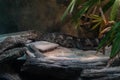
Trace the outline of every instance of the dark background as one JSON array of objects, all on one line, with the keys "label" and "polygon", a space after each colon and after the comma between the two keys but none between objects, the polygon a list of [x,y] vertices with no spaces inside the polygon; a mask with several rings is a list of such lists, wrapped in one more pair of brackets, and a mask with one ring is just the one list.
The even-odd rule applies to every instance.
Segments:
[{"label": "dark background", "polygon": [[90,30],[84,29],[83,31],[79,31],[79,29],[75,29],[71,23],[70,19],[68,17],[66,22],[62,22],[60,19],[64,12],[66,8],[69,3],[70,0],[0,0],[0,34],[15,32],[29,30],[36,30],[42,32],[60,32],[75,36],[82,37],[86,37],[84,36],[90,37],[94,37],[95,34],[94,33],[89,31]]},{"label": "dark background", "polygon": [[65,0],[60,0],[62,1],[58,0],[0,0],[0,34],[4,33],[17,32],[15,31],[29,30],[33,29],[41,31],[60,31],[60,28],[62,24],[61,23],[60,18],[62,15],[65,9],[64,5],[63,4]]}]

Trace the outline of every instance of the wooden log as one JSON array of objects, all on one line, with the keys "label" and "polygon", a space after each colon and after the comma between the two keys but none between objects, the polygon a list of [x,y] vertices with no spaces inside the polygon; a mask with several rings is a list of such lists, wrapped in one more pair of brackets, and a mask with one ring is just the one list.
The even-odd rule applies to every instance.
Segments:
[{"label": "wooden log", "polygon": [[[73,80],[81,76],[82,80],[111,80],[116,79],[118,80],[120,77],[120,68],[118,67],[109,68],[103,69],[106,65],[107,61],[108,61],[109,57],[100,57],[100,58],[81,60],[83,59],[77,59],[77,56],[75,59],[67,57],[67,59],[63,59],[56,57],[58,58],[50,58],[45,56],[38,50],[39,48],[32,44],[32,46],[30,43],[29,47],[27,44],[29,44],[29,40],[32,41],[36,40],[40,40],[37,35],[37,34],[33,32],[33,33],[26,32],[22,34],[21,33],[8,35],[8,34],[3,36],[5,37],[0,38],[0,63],[7,62],[5,61],[10,61],[18,58],[22,56],[23,56],[26,52],[28,57],[29,56],[26,61],[21,70],[23,74],[24,72],[32,75],[43,75],[47,76],[47,75],[59,78],[60,79],[69,80]],[[27,50],[26,48],[25,46],[27,46]],[[116,66],[116,64],[113,65]],[[79,58],[81,58],[80,56]]]},{"label": "wooden log", "polygon": [[4,53],[0,55],[0,63],[8,61],[14,60],[18,58],[23,56],[25,54],[26,48],[24,47],[22,48],[16,48],[8,50],[4,52],[2,52]]},{"label": "wooden log", "polygon": [[28,43],[32,41],[37,40],[37,39],[39,36],[41,34],[36,31],[30,30],[32,31],[26,31],[14,33],[0,35],[0,54],[6,50],[7,50],[18,47],[24,47],[26,43]]},{"label": "wooden log", "polygon": [[120,78],[120,74],[111,74],[107,75],[107,76],[94,79],[91,80],[119,80]]},{"label": "wooden log", "polygon": [[4,73],[0,74],[0,80],[22,80],[18,74],[16,73],[12,74],[14,73],[10,74],[12,73]]},{"label": "wooden log", "polygon": [[5,38],[10,37],[20,37],[24,39],[30,40],[34,40],[38,39],[41,35],[41,33],[37,31],[31,30],[27,31],[25,31],[13,33],[6,34],[0,35],[0,42],[4,40]]},{"label": "wooden log", "polygon": [[80,75],[82,71],[82,70],[87,69],[102,69],[104,67],[105,63],[99,62],[93,62],[92,64],[92,62],[88,64],[89,63],[85,63],[79,60],[73,59],[64,59],[54,58],[45,57],[41,58],[31,58],[27,59],[27,60],[21,70],[22,70],[23,73],[28,74],[37,75],[42,76],[40,75],[45,76],[49,76],[58,77],[56,78],[61,80],[61,75],[62,77],[62,79],[65,80],[71,80],[71,79],[73,80],[79,77],[80,77]]},{"label": "wooden log", "polygon": [[84,73],[88,73],[86,74],[93,73],[120,73],[120,67],[111,67],[109,68],[104,68],[99,70],[93,69],[88,70],[90,69],[87,70],[84,70]]},{"label": "wooden log", "polygon": [[22,46],[22,47],[27,43],[31,42],[35,40],[37,40],[37,39],[40,35],[40,33],[36,31],[32,30],[28,31],[26,31],[14,33],[0,35],[0,53],[1,53],[6,50],[17,47]]},{"label": "wooden log", "polygon": [[45,57],[43,58],[34,58],[28,59],[22,68],[22,72],[25,72],[27,75],[27,73],[35,75],[39,75],[39,76],[43,75],[56,77],[59,79],[63,79],[65,80],[65,79],[69,80],[70,78],[70,80],[74,78],[79,77],[82,71],[82,68],[79,66],[75,65],[75,64],[74,62],[63,60],[65,61],[61,60],[63,61],[57,61],[49,59]]},{"label": "wooden log", "polygon": [[0,43],[0,54],[1,54],[5,51],[13,48],[20,47],[24,47],[26,45],[24,44],[25,42],[20,38],[7,37],[5,40]]},{"label": "wooden log", "polygon": [[90,75],[82,76],[81,75],[82,80],[119,80],[120,78],[120,74],[108,74],[102,73],[99,73]]},{"label": "wooden log", "polygon": [[[46,57],[38,50],[40,49],[37,49],[33,44],[29,44],[31,45],[27,46],[28,50],[27,51],[28,54],[32,53],[30,54],[34,54],[34,57],[39,58]],[[31,51],[31,52],[30,53],[30,51]]]},{"label": "wooden log", "polygon": [[91,79],[102,80],[100,79],[107,80],[116,80],[116,78],[119,79],[120,77],[120,67],[110,67],[110,68],[96,69],[88,69],[84,70],[82,75],[80,76],[84,79]]}]

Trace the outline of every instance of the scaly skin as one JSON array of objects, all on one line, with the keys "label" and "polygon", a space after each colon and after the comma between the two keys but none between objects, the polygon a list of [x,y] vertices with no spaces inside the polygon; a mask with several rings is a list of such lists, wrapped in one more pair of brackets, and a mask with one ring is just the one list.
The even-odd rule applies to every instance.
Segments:
[{"label": "scaly skin", "polygon": [[42,35],[39,39],[39,40],[44,41],[52,42],[53,43],[57,43],[62,46],[64,47],[73,48],[77,48],[83,50],[92,50],[96,49],[99,43],[99,40],[97,39],[81,38],[78,38],[74,36],[69,35],[61,33],[46,33]]}]

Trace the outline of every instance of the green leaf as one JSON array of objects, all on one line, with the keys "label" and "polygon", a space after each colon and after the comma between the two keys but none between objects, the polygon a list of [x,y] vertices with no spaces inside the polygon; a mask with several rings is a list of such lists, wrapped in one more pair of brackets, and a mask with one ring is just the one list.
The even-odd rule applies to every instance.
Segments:
[{"label": "green leaf", "polygon": [[76,3],[79,5],[82,3],[81,0],[76,0]]},{"label": "green leaf", "polygon": [[77,12],[75,16],[74,15],[74,20],[78,20],[76,19],[81,18],[82,15],[92,6],[99,1],[97,0],[89,0],[85,2],[82,6],[83,6],[81,10],[79,12],[78,10],[78,14]]},{"label": "green leaf", "polygon": [[[103,38],[98,46],[98,50],[102,48],[104,46],[108,45],[112,42],[111,39],[112,38],[113,38],[113,36],[112,36],[115,32],[120,24],[120,22],[116,23],[116,24],[112,26],[111,30],[107,32],[104,38]],[[112,39],[112,40],[113,40],[113,39]]]},{"label": "green leaf", "polygon": [[78,21],[74,22],[76,21],[73,22],[74,24],[75,29],[78,29],[81,23],[79,21],[78,19]]},{"label": "green leaf", "polygon": [[92,30],[98,28],[96,27],[100,27],[98,26],[102,23],[100,22],[96,23],[92,28]]},{"label": "green leaf", "polygon": [[73,0],[72,5],[70,11],[70,13],[72,13],[76,2],[76,0]]},{"label": "green leaf", "polygon": [[116,0],[109,0],[109,2],[105,5],[104,5],[102,9],[104,11],[102,12],[106,12],[109,8],[110,10],[110,8],[113,4],[115,1]]},{"label": "green leaf", "polygon": [[98,22],[102,22],[102,19],[99,19],[91,21],[94,23]]},{"label": "green leaf", "polygon": [[119,29],[120,23],[120,22],[116,22],[118,23],[114,23],[116,24],[112,26],[114,27],[111,28],[111,31],[117,31]]},{"label": "green leaf", "polygon": [[61,18],[62,21],[66,20],[65,19],[65,18],[69,12],[72,13],[74,7],[76,2],[76,0],[72,0],[67,8],[64,13],[62,17]]},{"label": "green leaf", "polygon": [[119,9],[120,5],[120,0],[115,0],[114,5],[113,3],[112,9],[110,15],[110,20],[115,20],[117,16],[117,13]]},{"label": "green leaf", "polygon": [[98,50],[107,45],[106,43],[108,42],[111,35],[111,30],[110,30],[101,41],[99,45],[98,44],[98,49],[96,50]]},{"label": "green leaf", "polygon": [[93,19],[97,19],[102,18],[100,16],[96,15],[92,15],[89,17]]},{"label": "green leaf", "polygon": [[118,34],[117,32],[115,39],[114,39],[111,52],[110,57],[111,58],[115,57],[120,51],[120,31]]}]

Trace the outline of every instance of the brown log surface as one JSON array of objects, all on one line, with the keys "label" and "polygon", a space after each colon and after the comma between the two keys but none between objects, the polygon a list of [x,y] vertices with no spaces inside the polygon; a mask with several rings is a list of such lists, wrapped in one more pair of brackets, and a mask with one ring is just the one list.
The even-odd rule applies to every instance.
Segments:
[{"label": "brown log surface", "polygon": [[[3,62],[18,58],[24,55],[25,54],[27,54],[26,61],[22,68],[21,67],[21,72],[24,72],[28,74],[28,73],[32,75],[39,75],[39,76],[43,75],[47,76],[47,75],[51,76],[64,80],[75,80],[75,78],[78,78],[84,80],[119,80],[120,76],[119,64],[119,58],[111,67],[107,68],[106,69],[107,62],[109,59],[109,54],[102,55],[101,53],[98,54],[97,55],[95,50],[91,50],[85,51],[77,49],[71,48],[67,48],[59,46],[55,46],[55,47],[49,43],[54,49],[51,50],[46,52],[40,52],[40,48],[38,47],[39,45],[42,46],[42,43],[41,45],[36,42],[31,45],[29,41],[30,40],[37,40],[38,36],[31,34],[34,36],[28,35],[29,33],[30,35],[29,31],[27,35],[26,31],[25,33],[18,33],[17,35],[13,35],[13,34],[1,36],[0,43],[0,62]],[[51,49],[51,47],[47,47],[46,50],[49,49],[47,50]],[[109,53],[110,52],[109,48],[106,52],[107,53]],[[28,45],[29,43],[30,45]],[[45,46],[44,44],[43,46]],[[31,51],[30,49],[31,47]],[[48,45],[48,42],[47,43]]]}]

